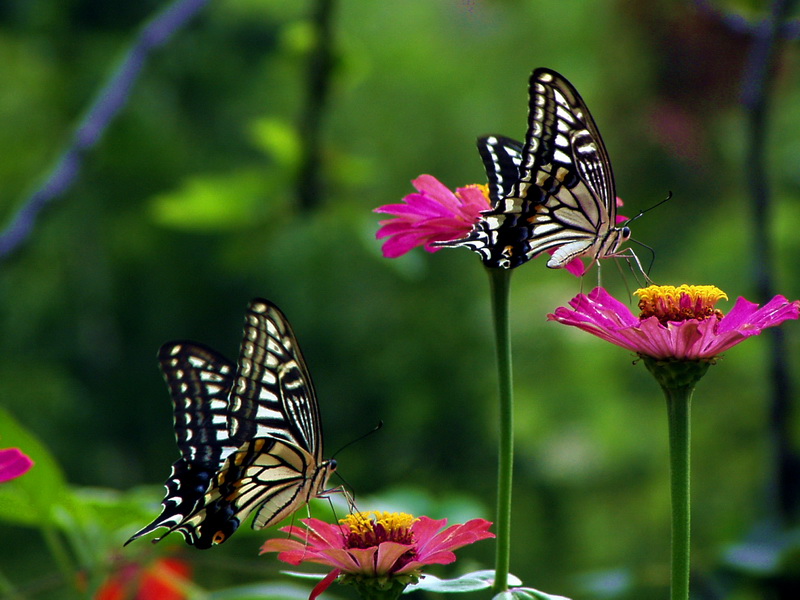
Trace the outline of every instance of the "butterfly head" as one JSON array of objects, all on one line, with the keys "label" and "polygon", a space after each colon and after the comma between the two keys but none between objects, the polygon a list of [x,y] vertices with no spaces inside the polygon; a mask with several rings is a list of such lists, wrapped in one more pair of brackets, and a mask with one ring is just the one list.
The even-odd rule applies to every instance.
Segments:
[{"label": "butterfly head", "polygon": [[311,487],[312,492],[315,495],[319,495],[325,492],[328,488],[328,481],[330,477],[337,469],[337,463],[335,459],[329,459],[319,464],[319,466],[314,476],[314,480]]}]

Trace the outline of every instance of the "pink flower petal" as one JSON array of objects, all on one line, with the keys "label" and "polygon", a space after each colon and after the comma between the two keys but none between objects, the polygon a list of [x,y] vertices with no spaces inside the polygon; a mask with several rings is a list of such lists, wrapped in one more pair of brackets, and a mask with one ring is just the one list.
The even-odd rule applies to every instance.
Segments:
[{"label": "pink flower petal", "polygon": [[376,235],[377,239],[389,238],[383,243],[382,249],[383,255],[388,258],[395,258],[401,256],[417,246],[422,246],[431,253],[441,249],[431,245],[435,242],[454,240],[464,236],[471,230],[474,223],[478,221],[481,212],[490,208],[488,200],[480,189],[473,187],[459,188],[455,193],[431,175],[420,175],[413,183],[418,192],[403,197],[403,203],[388,204],[374,209],[376,213],[393,215],[393,218],[381,220]]},{"label": "pink flower petal", "polygon": [[6,449],[0,449],[0,483],[20,477],[29,471],[33,465],[33,461],[18,448],[10,448]]},{"label": "pink flower petal", "polygon": [[386,575],[398,571],[398,569],[393,568],[401,557],[412,549],[412,545],[388,541],[379,543],[374,572],[377,576]]},{"label": "pink flower petal", "polygon": [[334,569],[327,575],[313,588],[311,593],[308,600],[314,600],[322,594],[336,579],[340,573],[340,569]]}]

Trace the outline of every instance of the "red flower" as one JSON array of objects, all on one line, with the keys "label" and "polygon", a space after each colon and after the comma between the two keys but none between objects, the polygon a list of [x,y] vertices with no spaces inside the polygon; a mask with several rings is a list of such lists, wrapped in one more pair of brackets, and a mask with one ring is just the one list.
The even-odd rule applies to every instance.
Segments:
[{"label": "red flower", "polygon": [[185,561],[174,558],[161,558],[144,567],[140,564],[132,563],[127,564],[118,569],[100,588],[95,595],[95,600],[184,600],[189,597],[185,587],[191,575],[191,566]]},{"label": "red flower", "polygon": [[562,306],[549,315],[547,319],[574,326],[641,355],[663,360],[710,360],[751,336],[759,334],[765,328],[776,326],[789,319],[797,319],[800,315],[800,301],[789,301],[783,296],[776,296],[762,307],[740,297],[726,316],[713,307],[726,294],[714,286],[694,286],[684,285],[679,287],[667,286],[651,286],[634,292],[641,297],[639,304],[642,313],[637,318],[627,306],[615,299],[602,288],[596,288],[588,295],[580,294],[570,301],[572,310]]},{"label": "red flower", "polygon": [[341,581],[385,591],[392,597],[394,592],[398,594],[410,583],[416,582],[423,566],[433,564],[449,564],[455,560],[454,550],[479,540],[494,537],[488,530],[491,523],[482,519],[473,519],[466,523],[443,528],[448,520],[435,520],[425,516],[415,518],[408,514],[370,511],[350,515],[338,524],[331,524],[312,518],[300,520],[306,528],[291,526],[280,529],[297,539],[277,538],[269,540],[261,547],[261,553],[278,552],[278,559],[296,566],[305,561],[331,566],[333,570],[314,590],[310,598],[315,598],[327,588],[333,580],[341,575]]},{"label": "red flower", "polygon": [[14,479],[23,475],[28,472],[34,463],[30,458],[17,448],[9,448],[7,449],[0,449],[0,483]]}]

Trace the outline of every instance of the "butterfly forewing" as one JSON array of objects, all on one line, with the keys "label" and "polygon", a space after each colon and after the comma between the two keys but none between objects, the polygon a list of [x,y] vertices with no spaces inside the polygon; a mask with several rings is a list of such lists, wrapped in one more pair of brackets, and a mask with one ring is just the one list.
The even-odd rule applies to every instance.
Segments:
[{"label": "butterfly forewing", "polygon": [[[256,299],[249,304],[245,318],[244,337],[236,370],[225,360],[225,367],[211,368],[208,364],[222,365],[219,355],[201,346],[177,343],[163,347],[203,349],[202,353],[195,351],[189,361],[167,360],[171,375],[167,377],[176,402],[176,425],[182,457],[176,464],[183,470],[205,473],[206,485],[199,494],[197,485],[188,495],[183,484],[170,486],[176,479],[174,466],[162,516],[132,539],[164,525],[183,534],[187,542],[199,548],[206,548],[225,541],[253,511],[258,511],[252,527],[259,528],[271,525],[291,514],[310,499],[323,493],[328,476],[335,468],[335,461],[322,461],[321,430],[318,406],[312,383],[296,339],[287,320],[277,307],[266,300]],[[203,405],[200,413],[192,409],[179,412],[176,390],[182,394],[200,388],[204,390],[203,403],[183,402],[181,406]],[[191,422],[199,424],[187,428],[182,438],[182,424]],[[217,388],[217,384],[227,385],[227,393]],[[181,350],[171,353],[183,356]]]},{"label": "butterfly forewing", "polygon": [[237,440],[244,441],[253,437],[271,436],[286,440],[314,454],[321,461],[320,426],[319,411],[312,382],[294,334],[287,320],[277,307],[266,301],[253,300],[248,308],[245,319],[244,339],[241,347],[236,378],[231,395],[230,426]]}]

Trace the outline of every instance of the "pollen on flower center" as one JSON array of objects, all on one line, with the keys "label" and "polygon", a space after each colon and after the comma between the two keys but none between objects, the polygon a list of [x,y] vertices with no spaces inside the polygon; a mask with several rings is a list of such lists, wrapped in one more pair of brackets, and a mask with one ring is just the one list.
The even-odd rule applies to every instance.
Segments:
[{"label": "pollen on flower center", "polygon": [[409,514],[372,511],[351,514],[339,521],[351,530],[347,537],[347,547],[352,548],[367,548],[376,546],[383,542],[390,541],[405,544],[414,544],[414,538],[411,526],[417,519]]},{"label": "pollen on flower center", "polygon": [[639,317],[643,319],[654,316],[662,323],[694,319],[701,320],[714,316],[722,318],[723,312],[713,307],[719,299],[727,299],[727,295],[717,287],[710,285],[696,285],[664,286],[653,285],[633,292],[640,297],[638,305],[641,312]]}]

